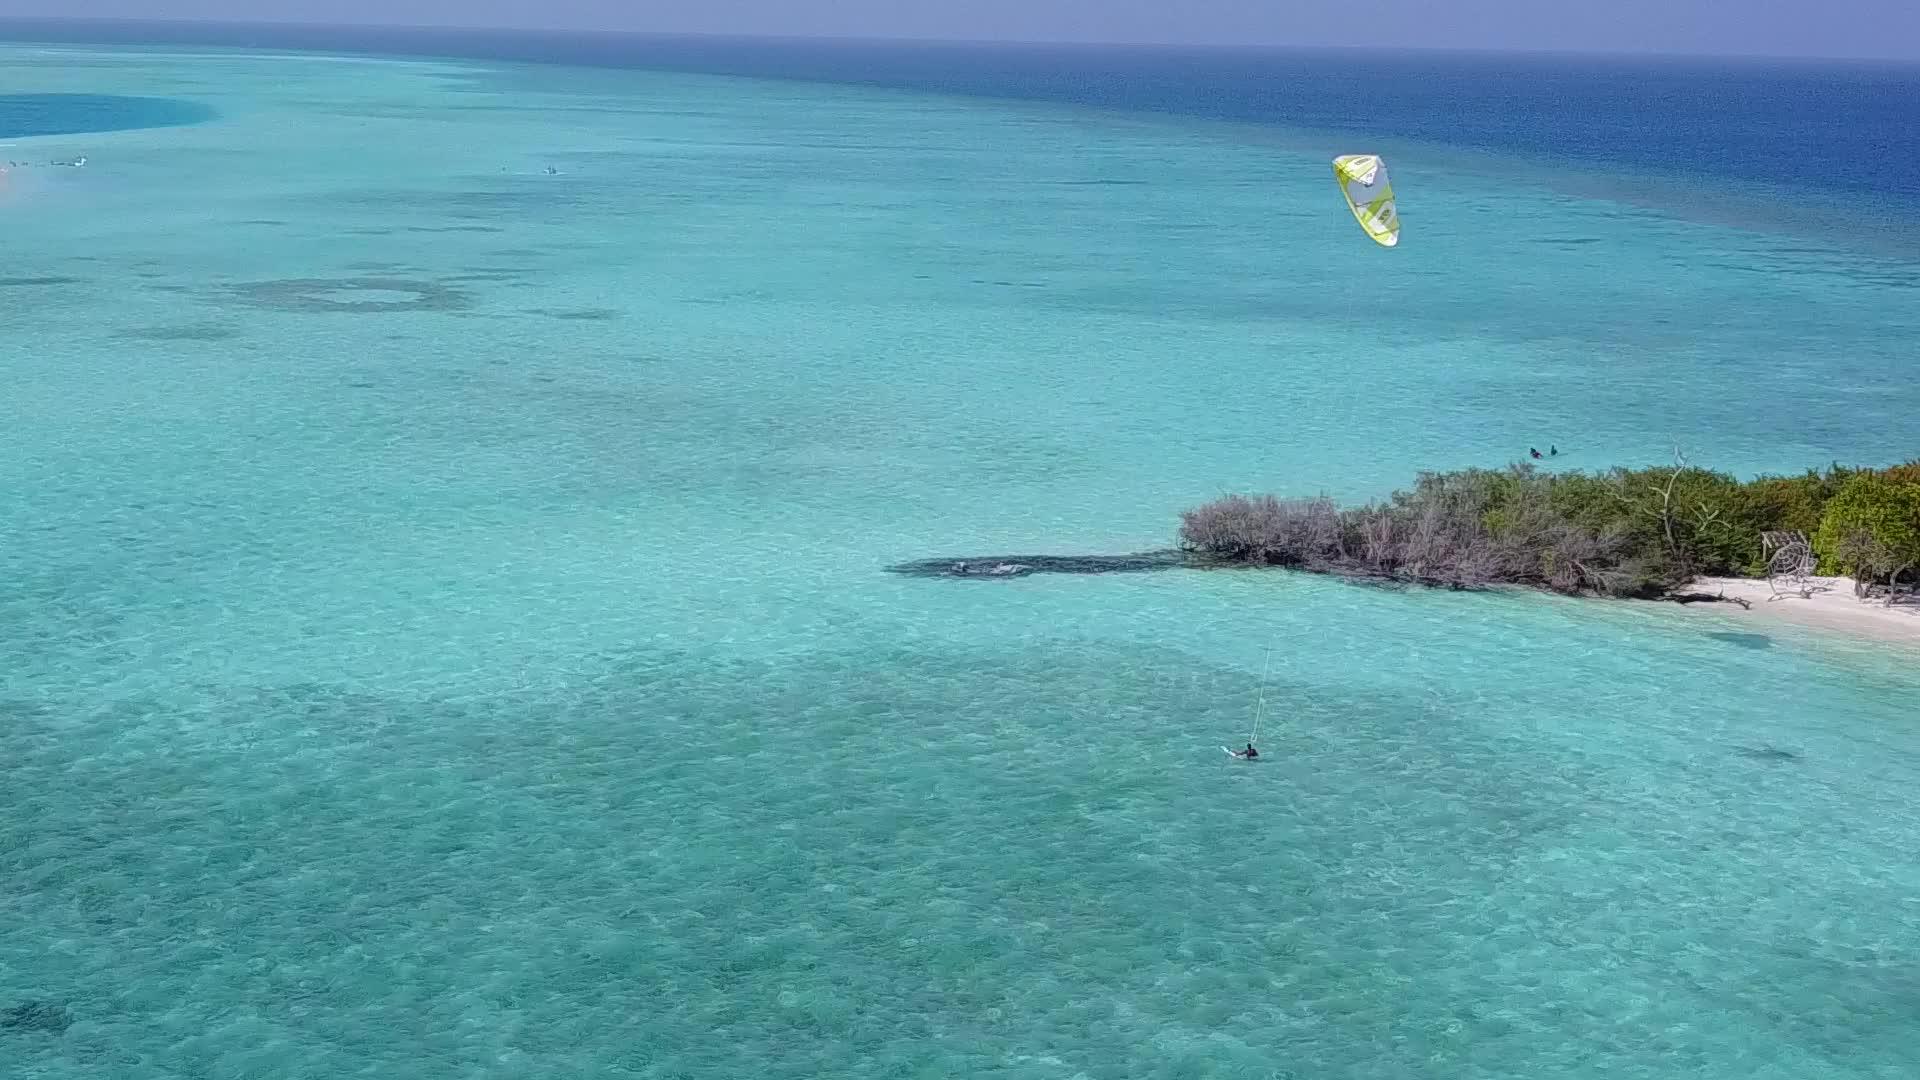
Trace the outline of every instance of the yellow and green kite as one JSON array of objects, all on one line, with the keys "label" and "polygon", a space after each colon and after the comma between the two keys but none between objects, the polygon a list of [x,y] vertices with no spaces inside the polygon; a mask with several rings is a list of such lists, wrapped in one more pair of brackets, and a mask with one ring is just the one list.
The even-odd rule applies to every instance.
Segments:
[{"label": "yellow and green kite", "polygon": [[1343,155],[1333,160],[1334,171],[1349,208],[1367,235],[1382,246],[1391,248],[1398,244],[1400,227],[1391,186],[1384,161],[1378,155]]}]

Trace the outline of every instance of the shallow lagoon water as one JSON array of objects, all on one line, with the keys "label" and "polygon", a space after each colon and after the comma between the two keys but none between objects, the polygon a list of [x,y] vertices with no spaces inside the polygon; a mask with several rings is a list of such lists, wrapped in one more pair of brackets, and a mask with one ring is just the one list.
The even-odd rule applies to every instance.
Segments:
[{"label": "shallow lagoon water", "polygon": [[[1495,189],[1465,155],[1395,158],[1411,240],[1393,254],[1361,246],[1312,135],[1252,134],[1044,106],[694,75],[12,46],[5,60],[23,89],[178,97],[217,109],[213,124],[34,140],[48,159],[87,153],[86,169],[36,173],[0,193],[9,264],[1,278],[0,633],[7,738],[0,763],[0,1048],[28,1076],[709,1076],[1888,1077],[1913,1070],[1920,688],[1911,657],[1780,626],[1759,649],[1721,622],[1642,607],[1375,590],[1286,576],[1168,573],[987,582],[902,579],[885,565],[944,553],[1123,552],[1166,545],[1181,507],[1229,488],[1375,496],[1423,469],[1498,462],[1555,441],[1571,466],[1660,460],[1671,441],[1738,473],[1900,457],[1920,441],[1909,345],[1920,318],[1909,265],[1830,244],[1565,194],[1579,179]],[[1238,766],[1218,748],[1246,736],[1271,648],[1263,763]]]}]

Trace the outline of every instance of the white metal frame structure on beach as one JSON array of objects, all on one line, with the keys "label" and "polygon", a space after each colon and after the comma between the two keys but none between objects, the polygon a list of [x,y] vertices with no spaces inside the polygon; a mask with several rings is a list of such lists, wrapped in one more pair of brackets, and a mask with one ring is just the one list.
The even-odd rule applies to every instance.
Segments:
[{"label": "white metal frame structure on beach", "polygon": [[1763,554],[1769,556],[1767,579],[1773,594],[1770,600],[1793,594],[1807,599],[1814,588],[1809,580],[1816,566],[1816,561],[1806,534],[1798,531],[1767,531],[1762,533]]}]

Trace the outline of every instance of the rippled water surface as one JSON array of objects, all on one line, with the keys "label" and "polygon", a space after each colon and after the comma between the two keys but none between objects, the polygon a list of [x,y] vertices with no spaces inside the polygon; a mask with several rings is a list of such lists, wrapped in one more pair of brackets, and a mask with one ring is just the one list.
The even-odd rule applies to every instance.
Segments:
[{"label": "rippled water surface", "polygon": [[[18,44],[0,62],[22,92],[168,97],[218,114],[195,125],[19,140],[0,154],[89,164],[12,169],[0,195],[0,1056],[19,1077],[708,1077],[1887,1078],[1917,1072],[1920,684],[1913,657],[1805,632],[1641,607],[1366,589],[1299,577],[1177,572],[968,581],[887,575],[886,565],[938,555],[1124,553],[1168,545],[1181,508],[1226,489],[1374,496],[1426,469],[1497,463],[1555,442],[1571,467],[1661,460],[1671,442],[1736,473],[1908,457],[1920,443],[1915,267],[1834,236],[1732,224],[1605,195],[1614,181],[1542,164],[1522,182],[1463,152],[1407,146],[1395,160],[1409,242],[1374,251],[1338,203],[1320,136],[904,91],[673,73]],[[1227,759],[1263,708],[1260,764]]]}]

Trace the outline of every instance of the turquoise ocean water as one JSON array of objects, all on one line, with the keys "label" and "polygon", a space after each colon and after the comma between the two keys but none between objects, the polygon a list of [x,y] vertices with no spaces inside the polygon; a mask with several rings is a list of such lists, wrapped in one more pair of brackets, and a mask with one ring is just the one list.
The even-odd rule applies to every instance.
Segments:
[{"label": "turquoise ocean water", "polygon": [[[1421,469],[1500,463],[1555,442],[1571,467],[1657,461],[1679,440],[1699,462],[1743,473],[1908,457],[1920,444],[1915,264],[1859,230],[1659,203],[1627,181],[1536,160],[1519,172],[1441,141],[1390,141],[1408,243],[1376,252],[1339,205],[1327,162],[1351,137],[903,90],[673,73],[165,48],[0,45],[1,92],[178,98],[218,113],[192,126],[6,139],[0,159],[90,159],[85,169],[15,168],[0,193],[0,1074],[25,1077],[690,1077],[1891,1078],[1919,1072],[1920,678],[1911,652],[1650,607],[1374,590],[1281,575],[1175,573],[965,583],[891,576],[886,564],[944,554],[1123,552],[1167,545],[1182,507],[1228,489],[1377,496]],[[1236,766],[1219,746],[1246,738],[1270,652],[1262,764]]]}]

